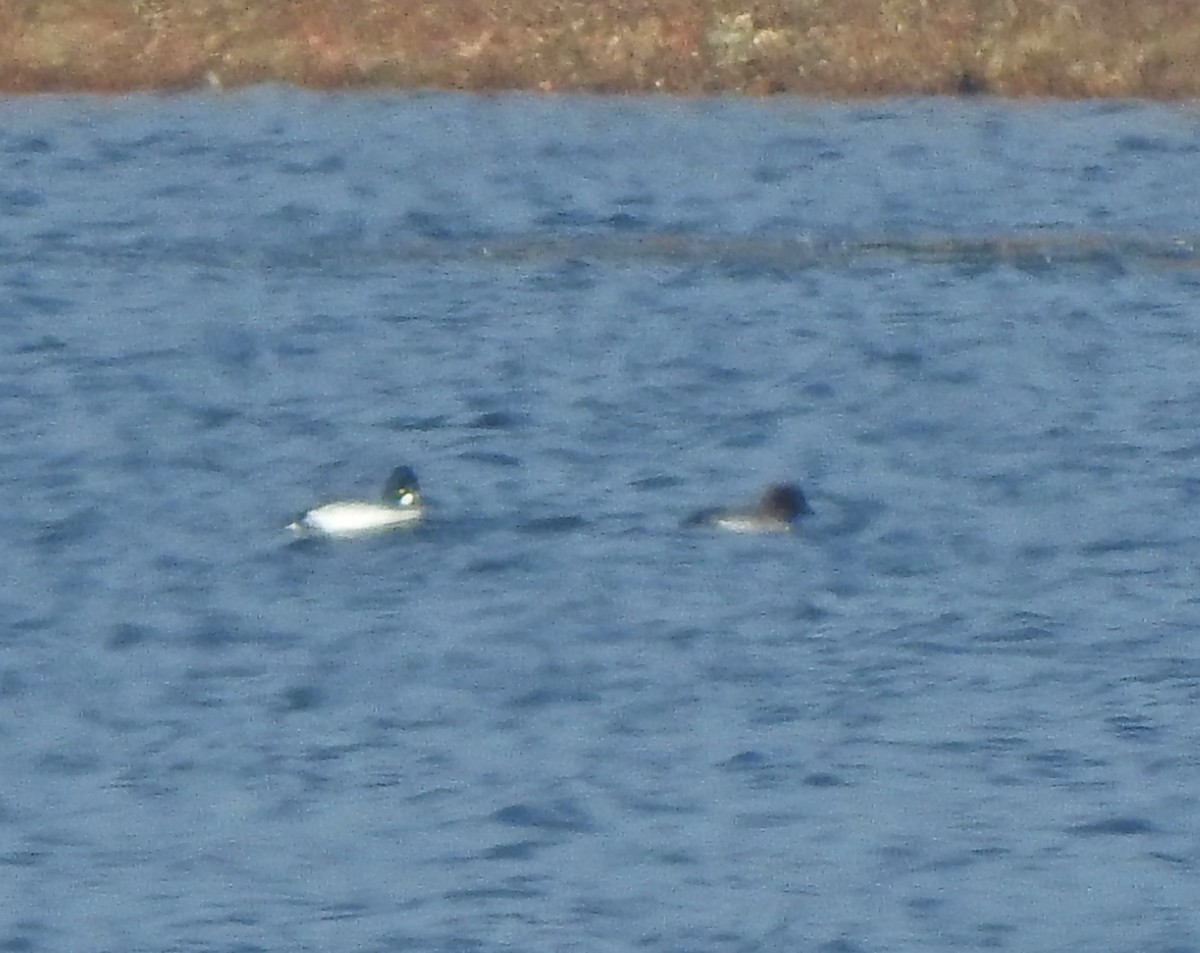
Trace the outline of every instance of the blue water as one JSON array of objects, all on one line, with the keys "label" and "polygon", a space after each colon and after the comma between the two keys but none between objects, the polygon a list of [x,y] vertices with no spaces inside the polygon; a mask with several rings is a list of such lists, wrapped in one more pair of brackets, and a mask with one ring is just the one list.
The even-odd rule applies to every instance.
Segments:
[{"label": "blue water", "polygon": [[[794,101],[330,95],[264,89],[224,96],[14,99],[0,103],[0,554],[0,951],[629,951],[1200,951],[1200,671],[1197,514],[1200,500],[1200,124],[1190,106],[924,101],[839,105]],[[298,510],[333,495],[371,496],[399,463],[417,469],[433,515],[421,531],[349,543],[292,543],[281,528]],[[790,537],[721,536],[678,528],[692,508],[747,499],[780,478],[802,483],[817,513]]]}]

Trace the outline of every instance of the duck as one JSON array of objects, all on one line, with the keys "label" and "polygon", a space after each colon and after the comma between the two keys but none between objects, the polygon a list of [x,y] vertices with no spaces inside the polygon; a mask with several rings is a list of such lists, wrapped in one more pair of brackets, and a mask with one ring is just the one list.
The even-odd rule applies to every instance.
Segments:
[{"label": "duck", "polygon": [[703,509],[689,516],[684,522],[684,526],[702,526],[740,533],[791,532],[795,520],[801,516],[812,514],[812,510],[800,487],[790,483],[777,483],[767,487],[753,506],[725,508],[718,507]]},{"label": "duck", "polygon": [[385,483],[380,501],[356,500],[342,500],[325,503],[308,510],[291,522],[287,528],[299,535],[311,535],[344,538],[373,534],[415,525],[424,517],[425,511],[416,475],[409,466],[400,466],[393,470]]}]

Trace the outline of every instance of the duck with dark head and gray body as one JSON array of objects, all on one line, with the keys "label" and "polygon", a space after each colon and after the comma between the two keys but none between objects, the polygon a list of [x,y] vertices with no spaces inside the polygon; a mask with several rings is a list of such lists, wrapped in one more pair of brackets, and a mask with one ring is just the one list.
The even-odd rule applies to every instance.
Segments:
[{"label": "duck with dark head and gray body", "polygon": [[790,482],[770,485],[752,507],[710,508],[695,512],[684,521],[684,525],[691,527],[699,526],[719,529],[731,532],[746,533],[786,532],[792,530],[795,519],[813,512],[800,488]]}]

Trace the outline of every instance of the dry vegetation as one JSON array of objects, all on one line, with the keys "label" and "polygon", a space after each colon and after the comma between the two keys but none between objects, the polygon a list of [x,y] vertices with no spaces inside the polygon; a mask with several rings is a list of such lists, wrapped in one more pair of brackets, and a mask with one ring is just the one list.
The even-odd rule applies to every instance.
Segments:
[{"label": "dry vegetation", "polygon": [[837,96],[985,92],[1000,95],[1183,97],[1200,95],[1200,6],[1189,0],[779,0],[172,0],[0,0],[0,91],[117,90],[279,82],[321,87],[359,85],[497,90],[798,93]]}]

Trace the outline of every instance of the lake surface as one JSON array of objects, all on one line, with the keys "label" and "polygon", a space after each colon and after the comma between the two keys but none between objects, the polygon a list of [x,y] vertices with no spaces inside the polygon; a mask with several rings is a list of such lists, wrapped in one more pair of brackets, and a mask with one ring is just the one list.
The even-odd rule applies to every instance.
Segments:
[{"label": "lake surface", "polygon": [[[0,416],[4,506],[0,520],[0,951],[170,951],[734,951],[1200,951],[1200,541],[1200,122],[1193,106],[918,101],[874,103],[315,94],[265,88],[236,94],[0,101]],[[293,542],[281,527],[319,499],[376,495],[389,469],[403,462],[419,472],[432,517],[420,530],[347,543]],[[816,510],[792,535],[739,537],[679,528],[694,508],[746,500],[781,478],[800,482]]]}]

